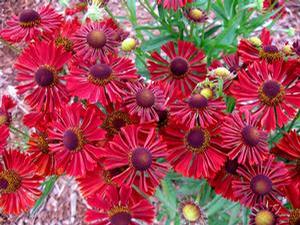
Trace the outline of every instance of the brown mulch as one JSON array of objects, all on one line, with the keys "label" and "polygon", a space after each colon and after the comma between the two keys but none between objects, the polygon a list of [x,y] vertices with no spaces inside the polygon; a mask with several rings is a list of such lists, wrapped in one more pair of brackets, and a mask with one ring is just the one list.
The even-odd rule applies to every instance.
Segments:
[{"label": "brown mulch", "polygon": [[[7,221],[5,223],[0,214],[0,224],[11,225],[79,225],[84,224],[83,220],[86,204],[78,191],[77,185],[73,178],[61,177],[56,183],[46,202],[34,217],[30,217],[27,213],[18,217],[12,217]],[[0,44],[0,97],[4,94],[11,94],[18,103],[18,106],[14,113],[15,117],[15,121],[19,121],[23,114],[28,110],[21,98],[15,94],[14,86],[16,85],[15,79],[15,72],[13,68],[13,64],[16,58],[17,54],[12,50],[6,46]],[[300,39],[300,2],[297,0],[292,0],[287,3],[287,16],[282,20],[277,23],[276,28],[277,33],[275,34],[283,43],[287,41],[293,41],[293,39],[287,35],[286,30],[293,27],[295,30],[296,37]],[[43,0],[0,0],[0,28],[4,26],[4,21],[8,19],[12,14],[17,13],[25,7],[35,7],[49,1]],[[109,7],[117,16],[125,16],[126,14],[119,0],[110,0]],[[151,19],[149,15],[137,4],[137,14],[139,19],[139,23],[142,24],[149,22]],[[14,138],[21,138],[19,137],[13,137]]]}]

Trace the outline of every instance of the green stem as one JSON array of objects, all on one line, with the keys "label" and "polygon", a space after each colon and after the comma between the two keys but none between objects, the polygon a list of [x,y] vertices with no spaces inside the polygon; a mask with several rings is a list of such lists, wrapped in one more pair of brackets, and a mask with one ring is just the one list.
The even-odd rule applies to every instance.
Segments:
[{"label": "green stem", "polygon": [[113,14],[111,10],[106,6],[104,8],[105,10],[114,21],[114,22],[118,23],[117,19]]},{"label": "green stem", "polygon": [[15,127],[14,128],[11,124],[10,127],[11,131],[14,131],[21,134],[22,135],[27,138],[31,137],[30,136],[24,132]]},{"label": "green stem", "polygon": [[300,110],[298,110],[297,114],[289,126],[287,130],[287,132],[291,131],[291,130],[293,127],[298,118],[299,118],[300,114]]},{"label": "green stem", "polygon": [[19,49],[8,42],[2,38],[0,36],[0,42],[5,46],[12,50],[14,53],[19,54],[20,53],[20,49]]}]

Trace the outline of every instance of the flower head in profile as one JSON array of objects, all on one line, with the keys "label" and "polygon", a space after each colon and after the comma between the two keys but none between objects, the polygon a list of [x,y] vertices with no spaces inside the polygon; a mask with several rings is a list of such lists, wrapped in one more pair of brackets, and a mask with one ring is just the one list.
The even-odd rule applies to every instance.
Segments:
[{"label": "flower head in profile", "polygon": [[44,6],[37,10],[31,9],[25,9],[17,16],[12,16],[11,20],[7,21],[7,27],[0,31],[0,36],[6,40],[10,42],[19,42],[24,41],[29,42],[34,39],[36,40],[40,37],[46,37],[46,38],[50,35],[52,35],[54,31],[58,29],[62,23],[63,16],[59,15],[49,4]]},{"label": "flower head in profile", "polygon": [[158,4],[163,6],[163,8],[168,9],[174,9],[172,10],[177,11],[179,9],[184,7],[188,3],[190,3],[194,0],[156,0]]}]

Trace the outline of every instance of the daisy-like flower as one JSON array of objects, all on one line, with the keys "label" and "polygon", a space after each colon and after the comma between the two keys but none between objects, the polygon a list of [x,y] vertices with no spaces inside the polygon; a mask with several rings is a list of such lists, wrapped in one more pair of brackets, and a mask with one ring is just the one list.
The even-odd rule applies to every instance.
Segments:
[{"label": "daisy-like flower", "polygon": [[[292,180],[291,184],[286,186],[285,189],[285,194],[288,200],[291,204],[294,209],[300,209],[300,181],[298,180],[292,179]],[[300,217],[300,214],[299,215]]]},{"label": "daisy-like flower", "polygon": [[[121,128],[119,135],[115,136],[111,142],[109,142],[107,147],[102,149],[103,152],[101,154],[104,158],[104,168],[107,170],[111,170],[121,168],[125,170],[118,175],[113,177],[112,181],[120,184],[132,185],[136,181],[143,192],[148,192],[149,187],[156,187],[164,177],[168,171],[169,167],[168,163],[164,162],[159,162],[158,159],[167,157],[166,146],[159,136],[157,136],[154,128],[146,130],[141,127],[132,125]],[[150,179],[146,179],[148,176]]]},{"label": "daisy-like flower", "polygon": [[107,136],[110,138],[119,133],[122,127],[133,124],[137,124],[139,122],[139,118],[137,117],[131,116],[128,112],[125,107],[118,103],[114,104],[108,104],[105,108],[105,112],[104,112],[100,110],[99,109],[98,114],[103,122],[101,126],[107,132]]},{"label": "daisy-like flower", "polygon": [[71,106],[67,106],[61,110],[61,111],[58,115],[58,120],[52,121],[48,132],[49,139],[51,142],[49,145],[51,150],[54,154],[56,165],[56,169],[64,171],[69,175],[74,176],[81,176],[85,175],[87,171],[92,171],[97,165],[97,161],[101,156],[101,152],[97,145],[105,136],[105,131],[97,127],[101,124],[101,120],[97,117],[95,109],[92,106],[84,110],[80,104],[72,104]]},{"label": "daisy-like flower", "polygon": [[154,207],[145,199],[135,202],[130,198],[132,193],[132,188],[125,186],[123,186],[119,189],[113,186],[110,186],[106,193],[105,197],[100,193],[95,197],[88,200],[89,205],[94,209],[88,209],[85,216],[85,221],[87,224],[124,225],[135,225],[144,223],[147,224],[152,224],[154,219],[155,215]]},{"label": "daisy-like flower", "polygon": [[59,28],[62,22],[62,16],[57,13],[49,4],[40,8],[40,9],[36,11],[32,9],[26,9],[21,12],[19,16],[13,16],[12,19],[7,22],[7,27],[0,32],[0,36],[6,40],[12,42],[17,42],[24,41],[28,42],[39,37],[43,36],[47,37],[48,35],[52,35],[53,32]]},{"label": "daisy-like flower", "polygon": [[203,177],[207,178],[212,177],[219,171],[224,164],[227,156],[221,151],[221,139],[219,135],[219,125],[203,128],[197,126],[190,128],[183,124],[177,124],[173,122],[166,128],[163,136],[167,144],[169,156],[168,160],[176,172],[183,174],[185,176],[197,178]]},{"label": "daisy-like flower", "polygon": [[232,183],[234,180],[238,180],[240,176],[238,175],[237,171],[240,166],[242,166],[236,161],[238,160],[230,160],[228,157],[223,167],[217,172],[215,176],[208,179],[209,184],[213,187],[215,192],[223,197],[233,201],[237,201],[238,200],[234,195],[232,187]]},{"label": "daisy-like flower", "polygon": [[236,113],[226,117],[223,124],[221,129],[221,133],[223,138],[223,147],[229,149],[228,155],[230,159],[237,159],[238,163],[241,164],[249,163],[250,164],[258,164],[269,156],[268,145],[267,140],[268,134],[258,127],[259,121],[247,111],[243,113],[242,112]]},{"label": "daisy-like flower", "polygon": [[93,61],[99,58],[104,59],[106,55],[115,53],[115,49],[120,43],[114,39],[115,32],[105,21],[101,21],[103,22],[88,23],[80,28],[74,35],[72,39],[74,45],[74,49],[78,58],[85,60],[89,59]]},{"label": "daisy-like flower", "polygon": [[[152,59],[148,61],[149,66],[148,67],[152,80],[157,81],[161,81],[164,85],[165,90],[168,97],[176,97],[181,95],[188,96],[196,85],[197,83],[202,81],[205,79],[206,71],[206,65],[203,61],[205,57],[204,53],[201,50],[197,49],[193,43],[183,41],[179,40],[176,47],[174,42],[169,42],[161,47],[163,54],[167,58],[165,58],[157,52],[153,52],[151,55]],[[174,93],[174,90],[180,90],[178,91]]]},{"label": "daisy-like flower", "polygon": [[106,192],[110,185],[115,185],[112,181],[112,176],[118,173],[114,173],[114,171],[106,171],[101,165],[97,165],[93,171],[88,171],[84,176],[80,176],[76,178],[76,180],[79,186],[79,188],[83,196],[87,199],[96,195],[97,194],[103,194],[103,197],[106,193]]},{"label": "daisy-like flower", "polygon": [[238,170],[238,174],[241,176],[241,180],[233,181],[233,188],[235,197],[239,199],[241,203],[249,207],[253,206],[258,203],[264,203],[268,202],[275,203],[279,203],[278,197],[284,195],[281,189],[285,186],[289,184],[290,178],[288,171],[283,162],[275,162],[274,157],[270,156],[269,159],[257,165],[248,166],[248,165],[244,168],[240,167]]},{"label": "daisy-like flower", "polygon": [[9,136],[9,128],[6,126],[0,126],[0,154],[2,154],[4,150],[7,143],[7,140]]},{"label": "daisy-like flower", "polygon": [[36,175],[36,167],[31,161],[30,157],[18,151],[14,150],[13,151],[5,151],[3,155],[3,162],[0,166],[0,207],[5,214],[19,214],[22,212],[26,211],[33,206],[35,202],[41,194],[41,192],[39,189],[42,179],[40,176]]},{"label": "daisy-like flower", "polygon": [[28,147],[27,151],[32,159],[32,162],[37,165],[37,169],[40,174],[44,176],[53,175],[55,172],[55,167],[54,154],[49,149],[49,141],[47,135],[47,133],[38,131],[36,132],[31,134],[28,144],[29,148]]},{"label": "daisy-like flower", "polygon": [[269,61],[267,62],[272,62],[277,61],[283,59],[283,53],[279,50],[277,46],[272,43],[272,38],[270,37],[270,33],[267,29],[263,29],[260,37],[252,37],[248,39],[242,39],[239,44],[238,47],[238,53],[241,57],[244,63],[251,63],[255,61],[259,61],[263,59]]},{"label": "daisy-like flower", "polygon": [[137,80],[138,76],[137,76],[135,67],[131,59],[127,58],[120,58],[110,55],[98,62],[75,62],[71,67],[70,74],[66,77],[67,83],[67,87],[70,93],[79,97],[82,99],[86,99],[92,103],[100,102],[101,104],[106,105],[110,102],[121,102],[125,94],[126,82],[131,81]]},{"label": "daisy-like flower", "polygon": [[154,121],[152,120],[158,121],[159,119],[158,110],[164,110],[167,102],[164,93],[159,86],[154,83],[145,84],[139,81],[132,83],[128,83],[128,91],[124,99],[124,104],[128,110],[129,114],[139,116],[141,123],[145,122]]},{"label": "daisy-like flower", "polygon": [[2,102],[0,108],[0,127],[3,126],[9,126],[12,118],[11,117],[10,109],[11,111],[12,109],[12,108],[16,106],[16,104],[12,99],[12,98],[6,95],[2,96]]},{"label": "daisy-like flower", "polygon": [[64,51],[63,47],[57,48],[53,42],[48,43],[46,42],[37,42],[30,45],[19,57],[15,65],[18,72],[16,80],[21,83],[17,86],[18,94],[27,94],[25,100],[30,106],[38,111],[42,111],[51,112],[55,109],[59,108],[69,100],[69,97],[65,87],[64,80],[60,73],[64,65],[70,58],[71,54]]},{"label": "daisy-like flower", "polygon": [[281,151],[281,155],[284,155],[284,158],[286,158],[292,162],[288,165],[292,179],[297,181],[300,182],[300,169],[299,171],[300,165],[300,137],[296,131],[292,131],[289,133],[285,134],[283,138],[276,144],[276,147]]},{"label": "daisy-like flower", "polygon": [[204,127],[210,126],[220,121],[224,115],[222,111],[226,109],[225,103],[220,99],[209,99],[199,93],[192,93],[188,98],[184,99],[179,99],[170,105],[170,114],[176,118],[183,123],[188,125],[189,127],[193,127],[197,125]]},{"label": "daisy-like flower", "polygon": [[163,8],[170,9],[174,9],[172,10],[176,11],[180,8],[183,8],[187,4],[192,2],[194,0],[156,0],[158,4],[163,6]]},{"label": "daisy-like flower", "polygon": [[288,225],[288,216],[280,205],[276,204],[275,205],[269,204],[269,202],[265,203],[267,204],[257,204],[251,208],[251,213],[249,216],[249,225]]},{"label": "daisy-like flower", "polygon": [[266,129],[267,131],[275,129],[276,123],[281,127],[296,115],[296,109],[300,107],[300,81],[296,78],[298,77],[297,68],[299,64],[295,61],[279,61],[269,64],[265,61],[261,62],[255,62],[251,65],[249,65],[247,71],[243,70],[238,75],[239,79],[232,84],[230,92],[231,92],[233,96],[237,98],[237,105],[242,110],[253,111],[256,118],[256,115],[261,122],[262,127]]},{"label": "daisy-like flower", "polygon": [[201,9],[197,8],[187,8],[189,9],[184,10],[184,14],[186,18],[195,23],[202,23],[206,22],[208,18],[206,12]]},{"label": "daisy-like flower", "polygon": [[81,25],[79,20],[76,16],[74,19],[64,21],[64,22],[60,28],[56,33],[55,36],[55,42],[56,46],[63,46],[66,51],[74,53],[73,52],[73,42],[71,39],[72,35],[79,29]]},{"label": "daisy-like flower", "polygon": [[179,212],[181,216],[182,222],[181,220],[181,224],[188,225],[207,225],[207,218],[202,209],[198,204],[193,201],[189,200],[186,200],[181,203],[179,207]]}]

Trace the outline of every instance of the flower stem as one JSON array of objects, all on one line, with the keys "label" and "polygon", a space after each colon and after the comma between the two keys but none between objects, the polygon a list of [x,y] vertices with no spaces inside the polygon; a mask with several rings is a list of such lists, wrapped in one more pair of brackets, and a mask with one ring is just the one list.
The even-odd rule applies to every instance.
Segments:
[{"label": "flower stem", "polygon": [[20,53],[20,49],[19,49],[8,42],[2,38],[0,36],[0,42],[5,46],[12,50],[14,53],[19,54]]},{"label": "flower stem", "polygon": [[18,133],[27,138],[31,137],[30,136],[24,132],[17,128],[11,125],[9,127],[12,132],[14,132]]}]

